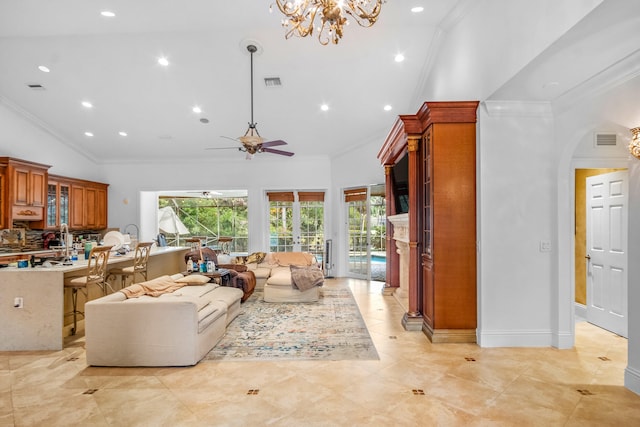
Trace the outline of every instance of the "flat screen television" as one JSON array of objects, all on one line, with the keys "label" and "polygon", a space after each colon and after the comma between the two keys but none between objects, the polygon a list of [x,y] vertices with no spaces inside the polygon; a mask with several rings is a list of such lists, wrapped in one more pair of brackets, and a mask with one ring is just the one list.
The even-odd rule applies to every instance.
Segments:
[{"label": "flat screen television", "polygon": [[392,167],[392,183],[396,208],[395,214],[408,213],[409,211],[409,188],[408,183],[409,179],[408,162],[408,154],[406,154]]}]

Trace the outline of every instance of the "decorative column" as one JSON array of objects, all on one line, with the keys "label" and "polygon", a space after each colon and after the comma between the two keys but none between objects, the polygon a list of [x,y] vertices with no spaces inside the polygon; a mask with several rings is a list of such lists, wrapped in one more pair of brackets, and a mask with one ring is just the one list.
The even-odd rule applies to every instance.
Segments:
[{"label": "decorative column", "polygon": [[398,270],[399,276],[399,285],[393,293],[394,296],[405,310],[409,311],[409,272],[410,268],[409,263],[409,214],[399,214],[387,217],[389,221],[393,226],[393,233],[392,237],[395,242],[396,252],[399,256],[399,266]]},{"label": "decorative column", "polygon": [[[393,239],[394,228],[391,222],[387,219],[386,226],[386,274],[385,285],[382,290],[382,294],[388,296],[393,295],[395,290],[397,290],[399,285],[399,273],[398,266],[399,260]],[[386,210],[388,213],[395,212],[395,201],[392,189],[392,175],[393,167],[390,165],[385,165],[385,188]]]},{"label": "decorative column", "polygon": [[421,222],[420,221],[422,208],[420,162],[419,148],[421,139],[421,135],[409,135],[407,139],[409,175],[409,198],[410,202],[409,211],[408,237],[409,267],[408,273],[409,305],[408,310],[403,318],[402,323],[406,330],[421,331],[423,319],[420,309],[422,302],[421,266],[420,239]]}]

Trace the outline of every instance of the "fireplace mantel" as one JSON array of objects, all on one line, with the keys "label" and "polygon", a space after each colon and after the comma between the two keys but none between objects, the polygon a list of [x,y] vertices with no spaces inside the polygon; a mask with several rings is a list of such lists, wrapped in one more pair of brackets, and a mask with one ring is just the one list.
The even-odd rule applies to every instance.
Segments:
[{"label": "fireplace mantel", "polygon": [[393,236],[399,257],[399,286],[395,291],[393,295],[404,308],[408,310],[409,267],[409,214],[405,213],[386,217],[393,226]]}]

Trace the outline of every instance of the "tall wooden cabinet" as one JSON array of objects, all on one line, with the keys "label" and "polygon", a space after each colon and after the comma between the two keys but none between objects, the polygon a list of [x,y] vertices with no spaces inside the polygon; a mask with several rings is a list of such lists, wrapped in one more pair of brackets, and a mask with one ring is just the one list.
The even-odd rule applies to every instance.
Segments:
[{"label": "tall wooden cabinet", "polygon": [[475,123],[432,123],[423,134],[421,151],[422,165],[422,244],[423,330],[433,342],[475,342],[477,320],[476,273],[476,188]]},{"label": "tall wooden cabinet", "polygon": [[[404,153],[408,151],[410,172],[409,193],[409,220],[410,250],[416,251],[409,261],[409,306],[416,309],[422,317],[422,330],[432,342],[476,342],[477,310],[476,275],[476,113],[478,101],[464,102],[425,102],[416,115],[400,116],[379,154],[382,164],[392,167]],[[410,141],[419,141],[418,147],[401,148]]]}]

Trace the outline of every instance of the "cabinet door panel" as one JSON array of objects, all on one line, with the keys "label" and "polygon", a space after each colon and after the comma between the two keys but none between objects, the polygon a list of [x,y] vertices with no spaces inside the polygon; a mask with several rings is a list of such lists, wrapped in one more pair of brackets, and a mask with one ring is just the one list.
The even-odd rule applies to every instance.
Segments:
[{"label": "cabinet door panel", "polygon": [[424,322],[433,328],[435,328],[434,321],[434,277],[433,264],[432,260],[423,256],[422,262],[423,268],[423,310]]},{"label": "cabinet door panel", "polygon": [[107,191],[102,189],[97,189],[96,212],[96,224],[97,228],[102,229],[107,227]]},{"label": "cabinet door panel", "polygon": [[45,228],[53,228],[58,226],[58,186],[54,183],[48,183],[47,198],[46,221]]},{"label": "cabinet door panel", "polygon": [[5,205],[6,201],[5,190],[5,172],[3,168],[0,172],[0,228],[6,228],[5,223]]},{"label": "cabinet door panel", "polygon": [[30,186],[29,190],[30,194],[30,201],[32,206],[45,206],[46,202],[46,197],[47,177],[45,173],[34,171],[30,172]]},{"label": "cabinet door panel", "polygon": [[85,195],[85,191],[84,187],[72,185],[71,190],[71,215],[70,226],[73,228],[80,228],[84,227],[85,223],[84,213]]},{"label": "cabinet door panel", "polygon": [[85,225],[89,228],[97,228],[97,189],[89,187],[85,189]]},{"label": "cabinet door panel", "polygon": [[14,205],[23,205],[25,206],[29,204],[29,170],[15,169],[14,174],[13,181]]}]

